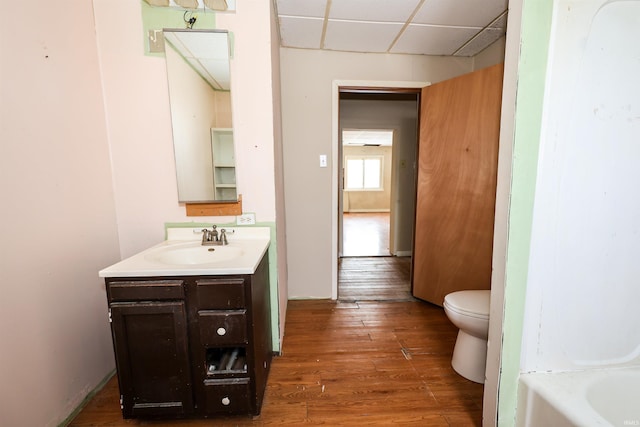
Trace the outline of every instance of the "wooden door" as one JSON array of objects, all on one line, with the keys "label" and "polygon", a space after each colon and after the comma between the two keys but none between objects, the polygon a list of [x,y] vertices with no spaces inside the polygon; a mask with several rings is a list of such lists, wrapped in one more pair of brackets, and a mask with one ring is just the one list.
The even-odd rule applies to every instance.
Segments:
[{"label": "wooden door", "polygon": [[141,416],[183,416],[193,412],[193,403],[191,387],[191,376],[188,353],[187,324],[185,306],[183,300],[173,302],[147,302],[113,303],[111,307],[112,327],[119,383],[122,396],[122,410],[125,418]]},{"label": "wooden door", "polygon": [[415,229],[412,285],[414,296],[441,306],[447,293],[459,290],[490,288],[497,164],[503,71],[503,64],[494,66],[429,86],[423,90],[421,104]]}]

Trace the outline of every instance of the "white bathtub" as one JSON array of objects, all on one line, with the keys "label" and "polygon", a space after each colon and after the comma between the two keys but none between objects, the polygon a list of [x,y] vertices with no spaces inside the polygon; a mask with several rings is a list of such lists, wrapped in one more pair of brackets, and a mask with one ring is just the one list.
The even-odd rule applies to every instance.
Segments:
[{"label": "white bathtub", "polygon": [[517,417],[517,426],[532,427],[551,426],[555,427],[578,426],[582,427],[597,426],[640,426],[640,366],[633,367],[592,369],[574,372],[548,373],[530,373],[521,375],[518,400]]}]

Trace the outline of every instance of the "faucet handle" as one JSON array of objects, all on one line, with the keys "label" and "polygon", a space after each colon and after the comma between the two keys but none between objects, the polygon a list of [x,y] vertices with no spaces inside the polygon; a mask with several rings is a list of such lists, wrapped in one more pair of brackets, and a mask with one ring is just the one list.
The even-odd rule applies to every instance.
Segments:
[{"label": "faucet handle", "polygon": [[219,239],[222,243],[222,245],[227,245],[228,243],[226,234],[226,230],[225,229],[221,229],[220,235],[220,239]]}]

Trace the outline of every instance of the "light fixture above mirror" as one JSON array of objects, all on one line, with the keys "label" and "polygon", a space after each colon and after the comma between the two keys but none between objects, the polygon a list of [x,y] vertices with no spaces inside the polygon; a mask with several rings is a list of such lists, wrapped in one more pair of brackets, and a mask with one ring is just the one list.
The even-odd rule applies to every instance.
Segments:
[{"label": "light fixture above mirror", "polygon": [[191,10],[200,9],[206,10],[207,9],[215,11],[235,11],[235,0],[145,0],[149,5],[159,7],[166,7]]}]

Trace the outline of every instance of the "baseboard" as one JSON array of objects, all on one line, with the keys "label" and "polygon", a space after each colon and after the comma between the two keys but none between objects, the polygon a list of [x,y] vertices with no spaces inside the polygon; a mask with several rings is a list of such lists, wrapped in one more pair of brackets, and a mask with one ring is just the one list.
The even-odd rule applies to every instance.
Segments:
[{"label": "baseboard", "polygon": [[412,251],[396,251],[394,255],[398,257],[405,257],[410,256],[412,255]]},{"label": "baseboard", "polygon": [[343,212],[346,213],[389,213],[391,209],[350,209],[346,211]]},{"label": "baseboard", "polygon": [[107,383],[115,374],[116,370],[114,369],[104,377],[102,381],[91,391],[88,394],[83,400],[67,418],[58,425],[58,427],[65,427],[69,425],[73,420],[92,399],[96,396],[98,392],[102,390]]}]

